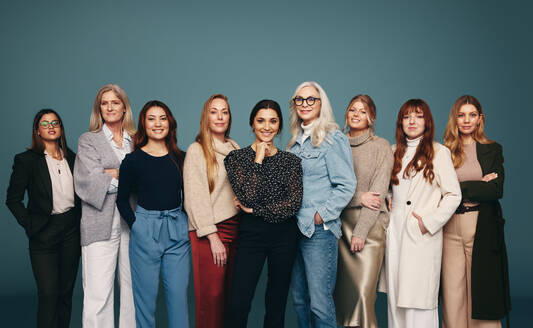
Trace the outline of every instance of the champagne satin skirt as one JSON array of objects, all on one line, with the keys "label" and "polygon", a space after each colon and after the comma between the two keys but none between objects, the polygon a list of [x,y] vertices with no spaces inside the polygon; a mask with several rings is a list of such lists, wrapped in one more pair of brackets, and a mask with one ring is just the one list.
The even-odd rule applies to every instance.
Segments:
[{"label": "champagne satin skirt", "polygon": [[374,307],[378,280],[384,257],[386,240],[386,228],[389,220],[388,213],[381,212],[375,224],[368,233],[363,250],[354,254],[350,253],[350,244],[353,230],[358,220],[361,208],[346,208],[341,215],[343,237],[339,241],[339,252],[336,287],[334,294],[337,321],[339,325],[348,327],[359,326],[363,328],[378,328]]}]

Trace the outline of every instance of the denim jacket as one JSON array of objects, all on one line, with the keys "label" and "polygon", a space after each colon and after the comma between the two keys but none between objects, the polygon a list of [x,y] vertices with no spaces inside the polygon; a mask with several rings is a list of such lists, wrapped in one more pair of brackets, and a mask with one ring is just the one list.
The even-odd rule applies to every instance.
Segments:
[{"label": "denim jacket", "polygon": [[307,237],[311,237],[315,231],[314,216],[317,211],[327,226],[336,237],[340,238],[342,234],[341,229],[340,214],[352,198],[356,188],[356,178],[354,172],[353,159],[349,143],[345,135],[339,130],[329,133],[319,147],[314,147],[309,137],[301,144],[302,131],[290,151],[302,159],[303,177],[303,193],[302,206],[297,214],[299,230]]}]

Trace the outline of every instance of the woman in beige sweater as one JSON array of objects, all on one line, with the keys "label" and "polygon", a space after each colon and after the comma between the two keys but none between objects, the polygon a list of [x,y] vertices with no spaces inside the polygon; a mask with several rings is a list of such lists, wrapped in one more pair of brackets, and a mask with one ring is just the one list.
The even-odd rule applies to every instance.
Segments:
[{"label": "woman in beige sweater", "polygon": [[205,103],[202,111],[200,123],[200,131],[194,143],[188,148],[184,164],[184,205],[189,218],[189,225],[192,253],[195,290],[196,316],[196,328],[207,327],[211,328],[222,327],[224,310],[229,294],[233,268],[233,261],[236,251],[236,241],[238,233],[238,211],[233,202],[235,196],[229,183],[223,160],[229,152],[240,148],[229,136],[231,125],[231,114],[229,105],[226,97],[220,94],[214,94]]},{"label": "woman in beige sweater", "polygon": [[345,117],[346,122],[345,127],[349,127],[348,137],[351,147],[357,184],[354,196],[341,215],[343,237],[339,241],[339,256],[336,288],[334,296],[338,324],[347,327],[377,327],[374,305],[376,297],[376,287],[385,251],[386,229],[389,218],[384,199],[388,190],[393,161],[393,155],[389,142],[373,134],[373,127],[376,117],[376,109],[373,101],[368,95],[358,95],[351,100],[347,109]]}]

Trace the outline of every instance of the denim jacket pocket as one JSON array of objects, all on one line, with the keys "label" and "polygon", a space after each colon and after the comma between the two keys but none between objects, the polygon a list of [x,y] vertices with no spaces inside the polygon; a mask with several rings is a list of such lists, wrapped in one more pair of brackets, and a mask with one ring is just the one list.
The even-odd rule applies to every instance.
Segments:
[{"label": "denim jacket pocket", "polygon": [[325,165],[325,161],[320,151],[316,150],[306,150],[301,153],[302,164],[303,174],[305,175],[309,175],[324,174],[326,168]]}]

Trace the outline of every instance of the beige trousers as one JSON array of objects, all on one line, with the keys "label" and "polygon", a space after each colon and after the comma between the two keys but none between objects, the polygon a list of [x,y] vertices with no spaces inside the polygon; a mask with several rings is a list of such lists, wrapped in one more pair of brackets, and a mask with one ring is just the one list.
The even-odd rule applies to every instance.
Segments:
[{"label": "beige trousers", "polygon": [[472,314],[471,293],[471,274],[472,252],[473,247],[478,215],[478,211],[474,211],[461,214],[454,214],[443,229],[444,236],[443,245],[442,270],[442,288],[443,302],[442,315],[443,317],[442,328],[501,328],[501,324],[499,320],[476,320],[471,318]]}]

